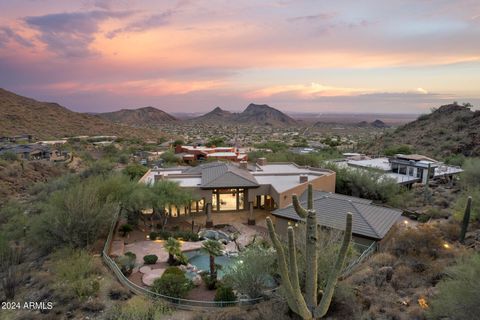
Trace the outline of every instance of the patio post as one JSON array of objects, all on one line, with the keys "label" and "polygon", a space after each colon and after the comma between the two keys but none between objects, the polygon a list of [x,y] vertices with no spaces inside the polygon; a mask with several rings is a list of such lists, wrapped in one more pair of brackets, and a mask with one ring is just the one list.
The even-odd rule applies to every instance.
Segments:
[{"label": "patio post", "polygon": [[248,225],[255,225],[256,223],[253,210],[253,202],[251,201],[249,201],[249,212]]}]

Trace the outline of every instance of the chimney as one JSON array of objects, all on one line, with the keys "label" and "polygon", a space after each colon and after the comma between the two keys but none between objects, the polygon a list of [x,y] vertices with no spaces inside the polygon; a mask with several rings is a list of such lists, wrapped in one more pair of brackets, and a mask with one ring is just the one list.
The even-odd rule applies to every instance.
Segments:
[{"label": "chimney", "polygon": [[248,170],[247,169],[248,162],[246,161],[240,161],[239,166],[240,169]]},{"label": "chimney", "polygon": [[304,183],[308,182],[308,175],[303,175],[303,174],[299,176],[299,181],[300,183]]},{"label": "chimney", "polygon": [[263,157],[257,159],[257,164],[261,166],[265,166],[267,163],[267,159]]}]

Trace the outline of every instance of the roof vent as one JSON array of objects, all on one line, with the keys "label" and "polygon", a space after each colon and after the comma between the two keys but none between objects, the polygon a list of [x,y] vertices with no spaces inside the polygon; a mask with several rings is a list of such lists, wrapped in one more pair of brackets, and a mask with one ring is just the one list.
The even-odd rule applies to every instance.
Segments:
[{"label": "roof vent", "polygon": [[308,175],[300,175],[299,177],[299,181],[300,183],[304,183],[308,182]]}]

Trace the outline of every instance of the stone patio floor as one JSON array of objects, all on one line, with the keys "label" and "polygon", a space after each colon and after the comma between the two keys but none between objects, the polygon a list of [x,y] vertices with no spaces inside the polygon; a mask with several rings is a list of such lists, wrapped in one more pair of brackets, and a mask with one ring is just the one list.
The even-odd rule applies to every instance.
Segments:
[{"label": "stone patio floor", "polygon": [[[152,285],[155,279],[160,277],[168,266],[166,262],[168,259],[168,253],[164,248],[164,240],[144,240],[124,245],[124,253],[129,251],[136,254],[136,267],[133,272],[142,272],[142,282],[146,285]],[[264,237],[267,233],[265,218],[268,214],[266,211],[258,210],[255,214],[257,224],[253,227],[246,224],[248,216],[248,212],[235,212],[217,213],[213,214],[213,220],[215,224],[229,224],[236,228],[240,234],[236,242],[242,247],[248,244],[256,237]],[[157,265],[147,268],[143,268],[143,257],[150,254],[154,254],[158,256],[158,260]],[[186,252],[200,249],[202,246],[202,242],[192,242],[182,241],[182,251]],[[225,246],[225,251],[237,251],[236,244],[232,241]],[[191,218],[184,220],[191,223]],[[197,216],[196,221],[200,220]]]}]

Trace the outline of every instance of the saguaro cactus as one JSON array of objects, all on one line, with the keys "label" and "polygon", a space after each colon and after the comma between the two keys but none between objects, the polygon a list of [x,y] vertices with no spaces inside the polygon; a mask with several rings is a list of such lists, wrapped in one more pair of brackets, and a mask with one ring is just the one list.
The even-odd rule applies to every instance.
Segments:
[{"label": "saguaro cactus", "polygon": [[305,264],[306,276],[305,294],[303,297],[299,283],[298,270],[293,228],[289,227],[287,231],[288,239],[288,256],[286,256],[282,245],[276,233],[271,219],[267,217],[267,224],[270,237],[277,253],[280,274],[282,279],[282,283],[288,304],[291,309],[305,320],[316,319],[323,317],[327,312],[331,302],[336,284],[344,263],[346,257],[347,251],[352,235],[352,214],[348,213],[346,217],[346,226],[343,240],[341,248],[336,260],[334,267],[328,277],[326,286],[319,304],[317,304],[317,296],[318,292],[317,285],[318,270],[317,261],[317,226],[316,213],[313,207],[313,194],[311,183],[308,187],[308,196],[307,209],[303,208],[300,204],[298,199],[295,195],[292,197],[295,210],[300,217],[306,220],[306,250],[305,254],[306,258]]},{"label": "saguaro cactus", "polygon": [[466,234],[468,228],[470,217],[471,209],[472,197],[469,196],[467,200],[467,202],[463,218],[460,236],[460,242],[463,243],[464,243]]}]

